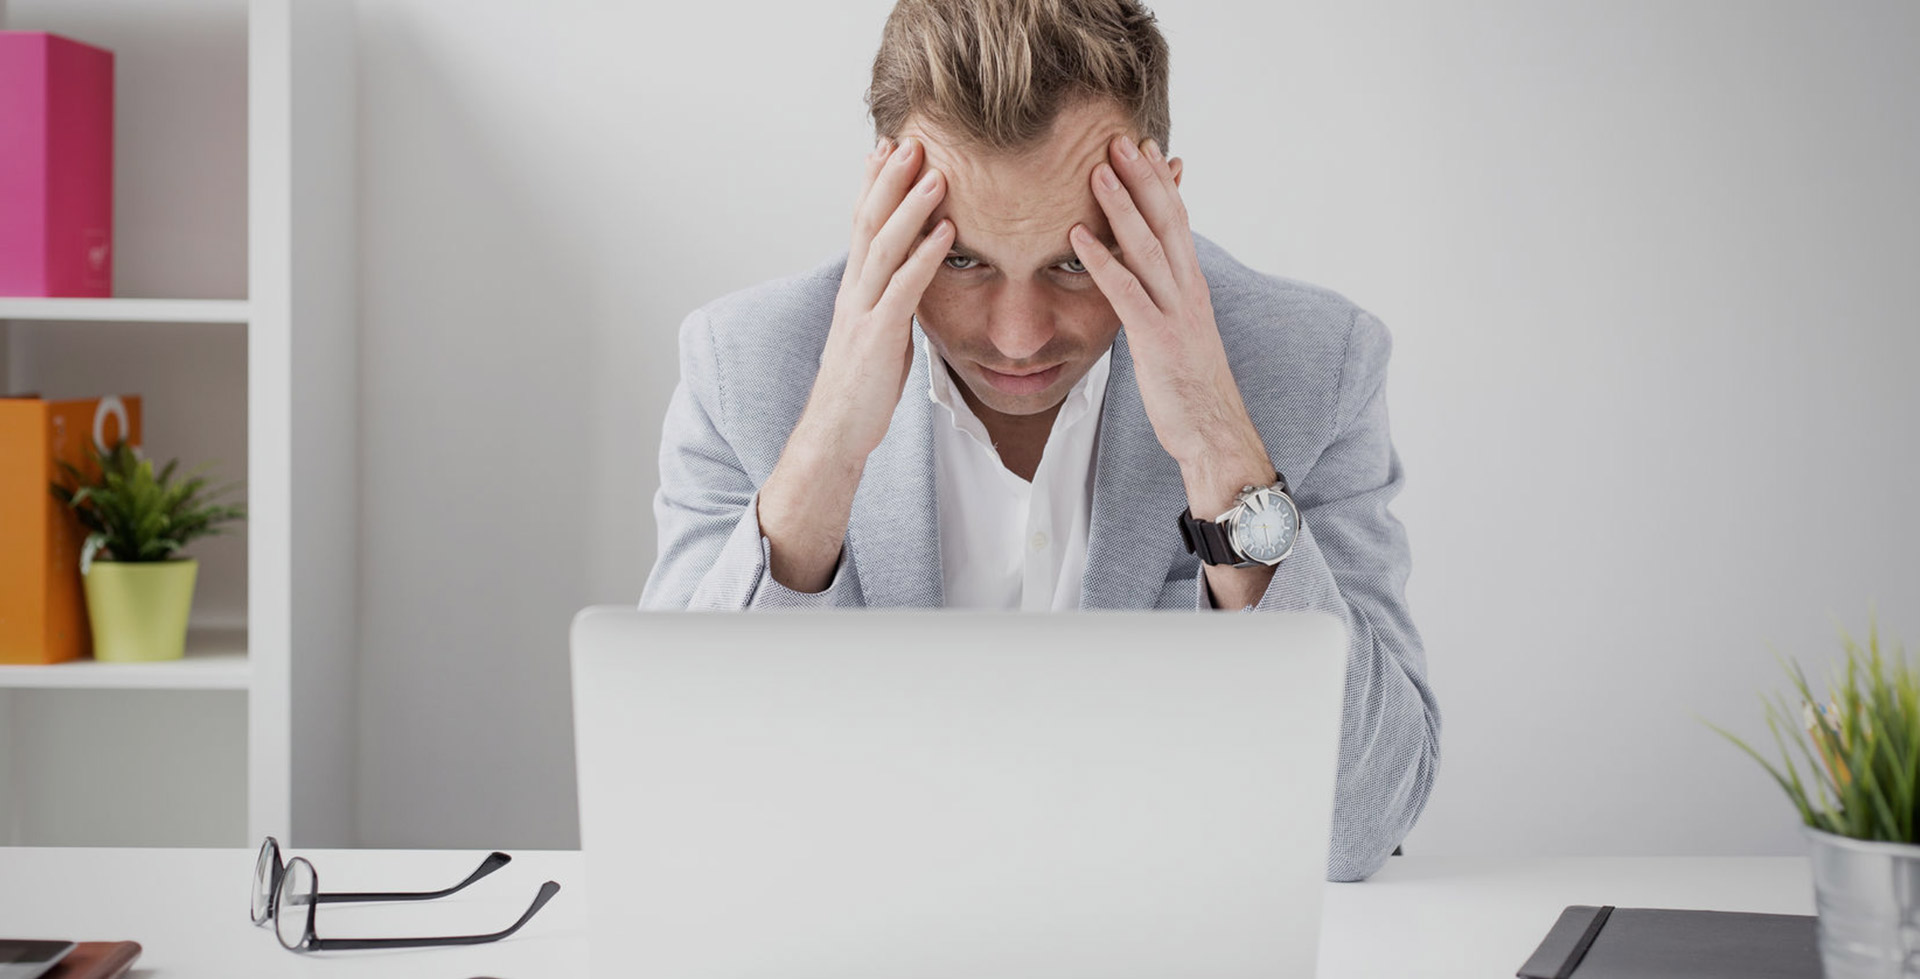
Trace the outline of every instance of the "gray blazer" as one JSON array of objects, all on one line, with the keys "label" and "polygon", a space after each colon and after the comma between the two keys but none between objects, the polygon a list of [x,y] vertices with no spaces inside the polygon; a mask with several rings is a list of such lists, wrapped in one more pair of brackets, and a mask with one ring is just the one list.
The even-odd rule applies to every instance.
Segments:
[{"label": "gray blazer", "polygon": [[[1245,405],[1302,512],[1302,531],[1258,604],[1242,611],[1321,610],[1344,617],[1351,637],[1328,879],[1357,881],[1373,874],[1409,831],[1428,799],[1437,767],[1441,713],[1427,681],[1424,649],[1403,597],[1411,561],[1404,526],[1387,508],[1406,478],[1389,435],[1385,385],[1392,338],[1382,322],[1332,290],[1250,270],[1209,239],[1193,236],[1218,324]],[[738,290],[691,312],[679,329],[680,378],[666,412],[659,458],[662,484],[653,499],[659,554],[639,600],[643,609],[942,606],[941,555],[925,541],[938,524],[925,335],[915,322],[913,367],[884,439],[869,458],[854,499],[842,557],[829,586],[819,593],[797,593],[770,577],[770,547],[757,522],[757,499],[810,395],[846,260],[844,254],[809,272]],[[1178,466],[1158,442],[1142,406],[1123,328],[1115,341],[1098,433],[1082,608],[1210,609],[1200,564],[1183,546],[1174,518],[1188,503]]]}]

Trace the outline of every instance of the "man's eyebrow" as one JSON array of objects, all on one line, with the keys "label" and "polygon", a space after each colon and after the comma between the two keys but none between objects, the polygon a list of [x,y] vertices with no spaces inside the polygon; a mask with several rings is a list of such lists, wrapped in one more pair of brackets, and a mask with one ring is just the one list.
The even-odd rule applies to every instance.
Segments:
[{"label": "man's eyebrow", "polygon": [[[959,241],[957,235],[955,241],[950,247],[950,251],[978,261],[987,262],[985,257]],[[1065,262],[1079,260],[1077,253],[1070,249],[1045,261],[1042,267],[1049,267]],[[1111,252],[1118,252],[1118,247],[1110,232],[1099,239]]]}]

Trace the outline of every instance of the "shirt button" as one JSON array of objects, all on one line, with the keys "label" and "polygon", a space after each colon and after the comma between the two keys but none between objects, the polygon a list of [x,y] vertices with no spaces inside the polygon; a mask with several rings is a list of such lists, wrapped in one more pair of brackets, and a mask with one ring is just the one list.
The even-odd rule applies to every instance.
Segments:
[{"label": "shirt button", "polygon": [[1048,546],[1049,538],[1047,534],[1043,531],[1034,533],[1031,539],[1031,545],[1034,550],[1043,550]]}]

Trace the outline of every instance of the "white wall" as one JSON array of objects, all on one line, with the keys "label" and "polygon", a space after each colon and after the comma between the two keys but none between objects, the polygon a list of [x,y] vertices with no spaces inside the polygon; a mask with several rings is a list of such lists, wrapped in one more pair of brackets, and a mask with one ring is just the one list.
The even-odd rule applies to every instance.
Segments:
[{"label": "white wall", "polygon": [[[1408,590],[1445,718],[1439,786],[1407,849],[1426,854],[1780,854],[1797,852],[1793,812],[1761,770],[1690,714],[1764,738],[1758,690],[1784,687],[1768,646],[1823,663],[1839,650],[1829,615],[1863,633],[1869,600],[1898,636],[1920,637],[1913,501],[1920,498],[1917,390],[1920,227],[1920,8],[1901,0],[1874,3],[1290,4],[1167,1],[1156,5],[1174,49],[1173,138],[1195,227],[1255,267],[1335,288],[1383,318],[1396,338],[1389,403],[1409,486],[1394,508],[1408,528],[1417,566]],[[658,423],[676,373],[674,333],[685,312],[725,291],[811,266],[843,248],[860,159],[871,143],[860,95],[888,2],[726,4],[361,0],[363,544],[359,843],[375,846],[562,847],[577,845],[564,636],[581,605],[636,600],[652,560]]]}]

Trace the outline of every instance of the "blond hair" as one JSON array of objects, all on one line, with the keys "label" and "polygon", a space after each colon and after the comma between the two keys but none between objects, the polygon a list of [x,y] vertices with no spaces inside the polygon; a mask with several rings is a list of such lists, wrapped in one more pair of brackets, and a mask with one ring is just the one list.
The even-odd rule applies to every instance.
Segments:
[{"label": "blond hair", "polygon": [[885,24],[866,100],[877,135],[895,139],[912,115],[959,144],[997,151],[1019,152],[1042,140],[1063,108],[1089,98],[1112,102],[1130,119],[1137,139],[1154,138],[1165,153],[1170,129],[1168,90],[1169,51],[1152,13],[1136,0],[899,0]]}]

